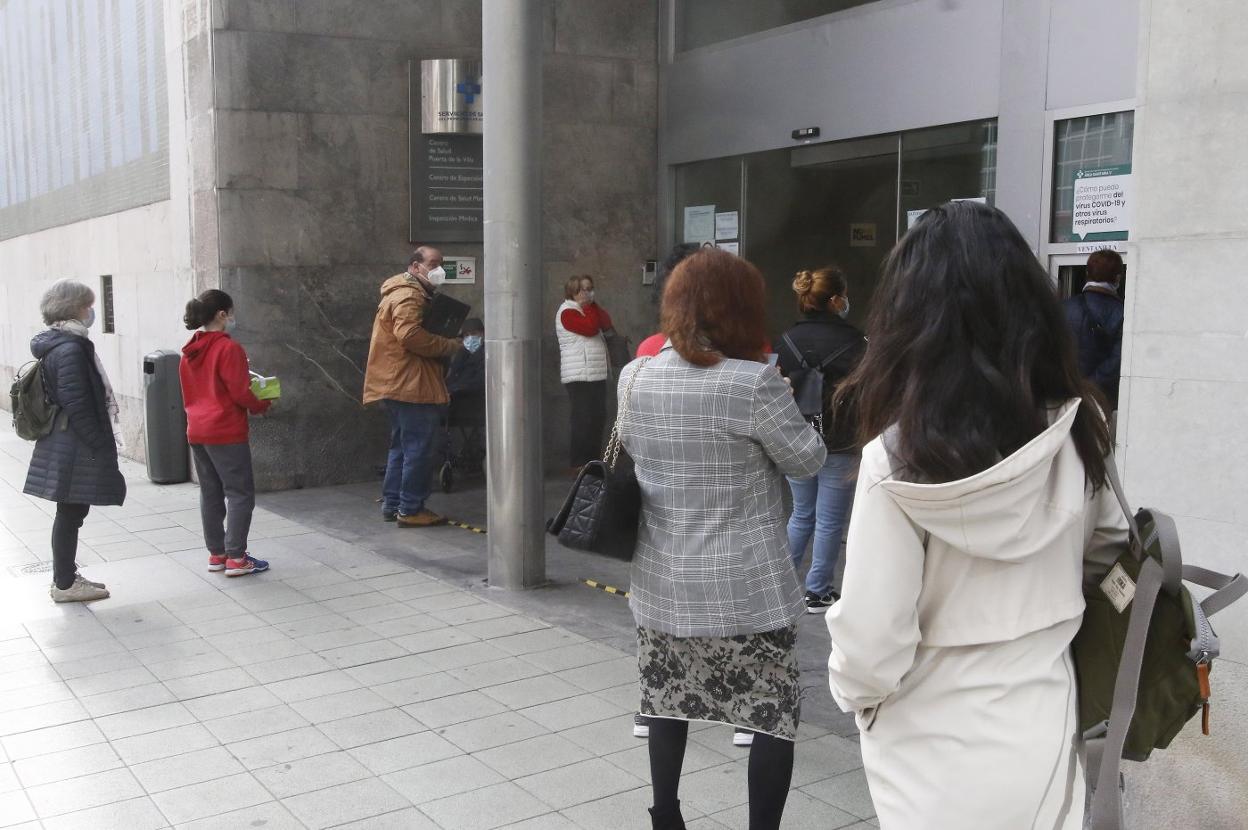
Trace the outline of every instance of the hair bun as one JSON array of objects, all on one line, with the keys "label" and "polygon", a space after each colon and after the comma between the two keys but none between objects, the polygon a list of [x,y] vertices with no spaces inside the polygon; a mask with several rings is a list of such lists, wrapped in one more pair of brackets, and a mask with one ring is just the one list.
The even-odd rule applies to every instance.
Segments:
[{"label": "hair bun", "polygon": [[808,270],[798,271],[792,285],[794,291],[799,294],[807,294],[814,288],[814,274]]}]

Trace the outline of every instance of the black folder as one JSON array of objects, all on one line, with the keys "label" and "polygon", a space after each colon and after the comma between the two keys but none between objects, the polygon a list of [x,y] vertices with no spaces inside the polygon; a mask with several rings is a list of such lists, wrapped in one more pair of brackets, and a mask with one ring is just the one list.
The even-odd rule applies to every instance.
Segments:
[{"label": "black folder", "polygon": [[461,329],[471,310],[469,305],[442,293],[437,293],[426,305],[422,326],[431,333],[442,337],[453,338],[460,336]]}]

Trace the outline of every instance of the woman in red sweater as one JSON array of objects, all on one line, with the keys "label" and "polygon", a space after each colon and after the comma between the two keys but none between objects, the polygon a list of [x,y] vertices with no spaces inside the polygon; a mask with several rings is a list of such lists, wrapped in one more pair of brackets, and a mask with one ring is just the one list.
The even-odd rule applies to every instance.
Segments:
[{"label": "woman in red sweater", "polygon": [[243,348],[226,333],[234,327],[233,302],[227,293],[212,289],[187,303],[184,321],[188,329],[200,329],[183,348],[179,372],[188,425],[187,432],[200,487],[200,505],[204,536],[209,555],[209,571],[222,572],[231,577],[263,572],[269,568],[268,562],[251,557],[246,546],[255,503],[255,493],[249,439],[248,413],[260,415],[268,411],[272,401],[260,401],[251,391],[248,359]]}]

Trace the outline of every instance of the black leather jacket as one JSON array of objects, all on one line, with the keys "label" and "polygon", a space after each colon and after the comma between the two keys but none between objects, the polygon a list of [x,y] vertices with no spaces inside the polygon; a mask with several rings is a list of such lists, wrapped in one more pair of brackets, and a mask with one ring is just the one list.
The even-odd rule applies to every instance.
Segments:
[{"label": "black leather jacket", "polygon": [[[786,332],[810,366],[816,366],[835,353],[842,352],[824,372],[825,403],[830,402],[837,385],[856,367],[866,348],[866,338],[860,330],[837,315],[826,311],[806,312],[801,319]],[[825,411],[823,422],[825,442],[830,452],[855,453],[859,451],[857,436],[857,419],[851,405],[843,412]],[[778,368],[786,377],[800,367],[800,358],[792,352],[782,338],[774,347],[779,355]]]}]

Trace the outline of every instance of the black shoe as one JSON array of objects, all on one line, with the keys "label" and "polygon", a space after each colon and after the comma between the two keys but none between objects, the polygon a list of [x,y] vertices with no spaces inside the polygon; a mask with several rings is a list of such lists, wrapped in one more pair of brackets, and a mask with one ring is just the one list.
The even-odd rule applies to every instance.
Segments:
[{"label": "black shoe", "polygon": [[648,809],[651,816],[653,830],[687,830],[679,806],[681,802],[677,801],[674,807],[666,809],[658,813],[654,807]]},{"label": "black shoe", "polygon": [[805,595],[806,613],[813,614],[824,613],[840,598],[839,594],[834,590],[829,590],[826,594],[820,595],[813,592],[807,591]]},{"label": "black shoe", "polygon": [[382,510],[382,517],[384,522],[393,522],[397,521],[397,511]]}]

